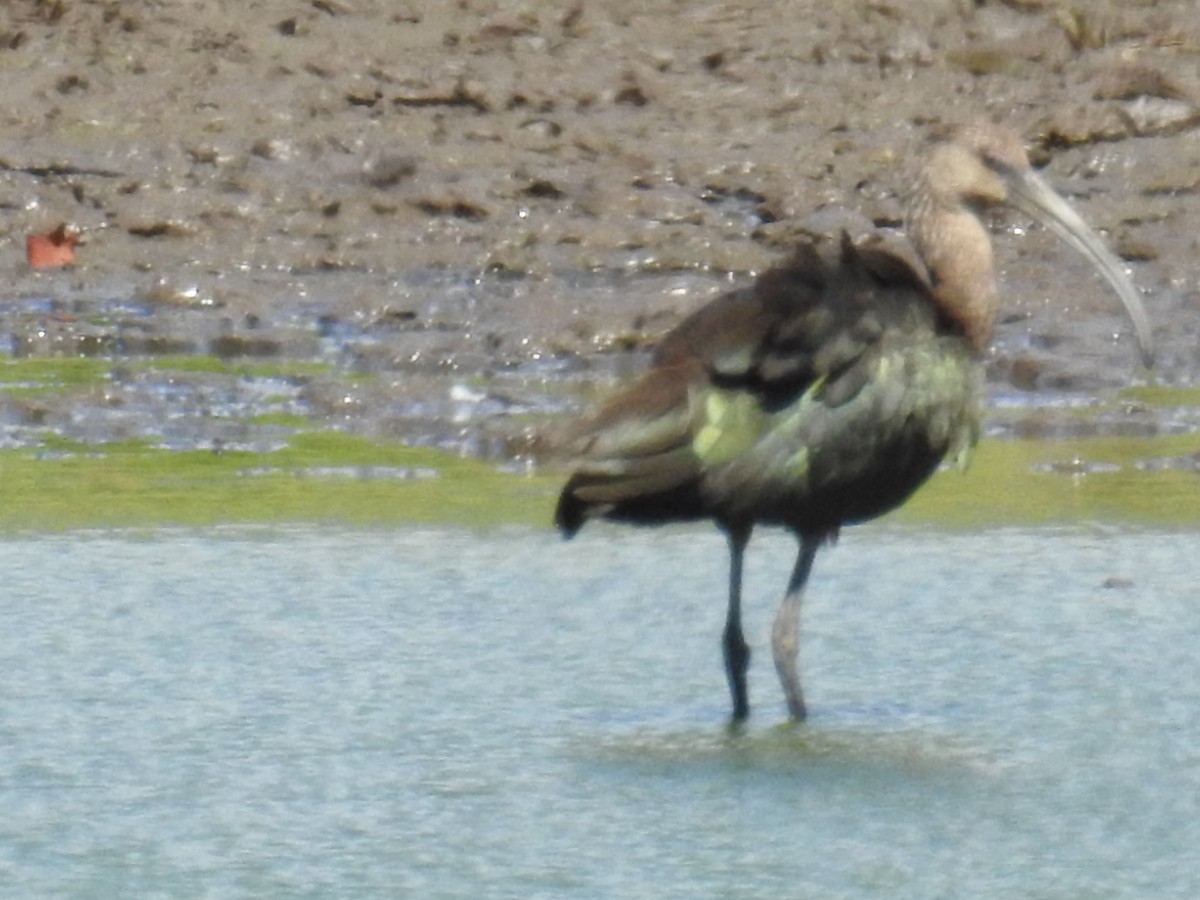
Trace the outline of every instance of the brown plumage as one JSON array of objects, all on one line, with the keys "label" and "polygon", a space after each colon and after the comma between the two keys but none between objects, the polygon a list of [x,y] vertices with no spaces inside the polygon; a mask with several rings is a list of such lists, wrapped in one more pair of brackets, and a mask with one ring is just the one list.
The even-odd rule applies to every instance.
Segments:
[{"label": "brown plumage", "polygon": [[745,677],[749,657],[740,622],[742,557],[755,524],[786,526],[799,538],[799,555],[772,631],[773,653],[791,715],[799,721],[807,714],[795,666],[799,602],[817,549],[844,525],[874,518],[902,504],[948,455],[967,453],[978,436],[981,373],[978,361],[990,338],[997,302],[990,237],[975,211],[981,206],[1008,203],[1035,217],[1091,260],[1125,303],[1146,362],[1151,358],[1149,327],[1137,295],[1116,261],[1072,210],[1033,173],[1017,135],[993,124],[959,127],[933,143],[909,207],[908,228],[916,260],[889,250],[881,239],[802,244],[789,262],[764,274],[750,287],[724,295],[689,316],[660,342],[647,373],[572,428],[566,442],[576,462],[556,510],[556,524],[569,537],[595,516],[642,525],[710,518],[728,535],[731,557],[729,604],[723,644],[736,721],[749,714]]}]

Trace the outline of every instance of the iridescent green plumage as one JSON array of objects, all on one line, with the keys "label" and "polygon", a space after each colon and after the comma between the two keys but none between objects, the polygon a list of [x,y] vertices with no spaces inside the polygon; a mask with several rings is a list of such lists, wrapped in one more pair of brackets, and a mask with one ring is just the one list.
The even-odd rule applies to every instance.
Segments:
[{"label": "iridescent green plumage", "polygon": [[613,402],[577,425],[573,438],[576,470],[562,494],[557,521],[568,533],[593,515],[646,523],[706,516],[732,526],[748,522],[779,524],[819,539],[836,532],[841,524],[879,515],[906,499],[951,449],[973,443],[978,421],[978,365],[962,334],[938,315],[920,275],[889,256],[884,269],[877,251],[860,249],[847,240],[839,247],[804,246],[788,264],[763,276],[754,286],[716,301],[686,320],[660,346],[650,371]]},{"label": "iridescent green plumage", "polygon": [[795,665],[799,601],[817,550],[844,525],[871,519],[901,505],[947,457],[963,465],[978,436],[982,369],[978,361],[989,339],[997,305],[990,240],[976,213],[980,206],[1007,202],[1036,217],[1095,264],[1127,308],[1147,365],[1152,355],[1148,320],[1121,266],[1073,211],[1032,171],[1017,136],[992,124],[979,123],[953,131],[934,143],[910,207],[909,230],[915,255],[886,249],[879,238],[821,246],[806,242],[788,263],[763,275],[751,287],[725,295],[694,313],[663,339],[645,375],[575,427],[565,439],[575,467],[559,498],[555,523],[569,537],[593,516],[643,524],[712,518],[728,536],[731,555],[729,603],[723,644],[736,721],[749,714],[745,675],[750,654],[741,630],[741,581],[744,550],[755,524],[783,525],[799,537],[800,552],[772,630],[772,650],[792,717],[803,720],[806,710]]}]

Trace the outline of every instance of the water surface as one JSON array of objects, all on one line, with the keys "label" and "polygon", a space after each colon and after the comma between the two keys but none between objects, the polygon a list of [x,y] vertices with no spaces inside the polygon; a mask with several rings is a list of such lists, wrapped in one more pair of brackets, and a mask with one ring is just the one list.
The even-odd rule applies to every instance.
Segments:
[{"label": "water surface", "polygon": [[788,727],[764,639],[793,554],[784,535],[765,535],[751,547],[747,593],[753,720],[741,733],[725,729],[728,701],[718,646],[725,576],[724,542],[707,528],[641,532],[598,527],[569,544],[533,531],[287,529],[78,534],[8,539],[1,547],[0,663],[8,681],[0,704],[0,884],[6,897],[182,896],[657,897],[1193,897],[1200,888],[1200,669],[1194,587],[1195,534],[1089,528],[948,533],[874,527],[853,530],[818,560],[803,622],[802,665],[813,717],[803,728]]}]

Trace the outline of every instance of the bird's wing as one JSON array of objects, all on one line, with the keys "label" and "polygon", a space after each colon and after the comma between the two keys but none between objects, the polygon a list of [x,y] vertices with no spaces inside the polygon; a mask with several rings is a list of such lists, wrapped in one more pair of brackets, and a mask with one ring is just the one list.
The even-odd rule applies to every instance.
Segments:
[{"label": "bird's wing", "polygon": [[706,465],[734,457],[758,439],[771,414],[806,394],[828,406],[851,400],[869,380],[872,356],[884,332],[912,311],[892,295],[922,293],[921,279],[906,263],[882,250],[858,248],[846,239],[838,252],[822,253],[814,245],[802,245],[788,263],[763,274],[752,286],[722,296],[689,316],[662,340],[646,373],[591,416],[577,423],[566,442],[574,461],[574,475],[563,492],[581,503],[611,506],[652,494],[676,490],[699,479]]},{"label": "bird's wing", "polygon": [[663,340],[654,358],[657,365],[677,365],[685,361],[702,370],[714,386],[749,392],[767,408],[783,406],[819,383],[822,399],[833,406],[846,401],[861,389],[868,372],[864,365],[886,331],[897,333],[928,325],[933,308],[924,277],[907,260],[875,238],[856,245],[844,235],[840,247],[821,250],[814,244],[802,244],[788,263],[764,273],[751,288],[724,296],[695,312]]}]

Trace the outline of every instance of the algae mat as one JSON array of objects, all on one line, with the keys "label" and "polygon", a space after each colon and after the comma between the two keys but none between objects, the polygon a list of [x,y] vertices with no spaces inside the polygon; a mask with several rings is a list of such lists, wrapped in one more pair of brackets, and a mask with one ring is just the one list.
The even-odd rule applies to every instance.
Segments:
[{"label": "algae mat", "polygon": [[441,522],[485,526],[513,522],[535,522],[544,517],[553,486],[549,479],[505,474],[491,465],[431,450],[377,442],[334,432],[299,432],[277,451],[167,451],[136,442],[96,447],[63,444],[32,450],[0,452],[0,528],[10,531],[64,530],[99,527],[203,526],[230,523],[329,522],[358,525]]},{"label": "algae mat", "polygon": [[[411,523],[445,523],[481,528],[510,523],[549,528],[560,473],[545,468],[530,474],[512,474],[491,464],[438,451],[336,432],[299,430],[270,452],[196,450],[170,452],[138,441],[97,446],[50,440],[40,447],[0,451],[0,528],[6,531],[55,531],[90,528],[300,522],[390,526]],[[891,518],[924,526],[963,528],[1090,521],[1139,526],[1186,526],[1200,522],[1200,438],[1188,434],[1153,438],[1118,437],[1069,440],[990,440],[980,446],[968,473],[941,472]]]}]

